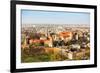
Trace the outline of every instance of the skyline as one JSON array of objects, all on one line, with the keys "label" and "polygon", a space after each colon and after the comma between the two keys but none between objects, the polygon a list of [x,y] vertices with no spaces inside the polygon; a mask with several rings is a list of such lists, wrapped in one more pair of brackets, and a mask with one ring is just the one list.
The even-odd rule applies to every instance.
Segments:
[{"label": "skyline", "polygon": [[59,12],[49,11],[38,11],[34,10],[36,11],[32,10],[21,10],[22,24],[88,24],[89,26],[90,22],[90,14],[89,13],[85,13],[73,12],[63,12],[59,11],[61,12],[57,11]]}]

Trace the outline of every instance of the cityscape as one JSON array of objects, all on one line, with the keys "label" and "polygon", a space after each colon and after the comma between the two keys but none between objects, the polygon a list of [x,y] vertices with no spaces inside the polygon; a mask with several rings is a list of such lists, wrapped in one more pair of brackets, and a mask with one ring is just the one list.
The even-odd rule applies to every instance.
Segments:
[{"label": "cityscape", "polygon": [[90,49],[91,51],[90,44],[90,14],[86,12],[76,12],[62,11],[58,11],[34,10],[26,10],[22,9],[21,12],[21,62],[24,63],[41,62],[48,62],[65,61],[72,61],[85,60],[89,60],[90,58]]},{"label": "cityscape", "polygon": [[22,24],[21,31],[21,61],[22,63],[39,62],[47,62],[51,61],[49,62],[56,61],[69,61],[76,60],[74,61],[79,60],[89,60],[90,58],[90,26],[87,24]]}]

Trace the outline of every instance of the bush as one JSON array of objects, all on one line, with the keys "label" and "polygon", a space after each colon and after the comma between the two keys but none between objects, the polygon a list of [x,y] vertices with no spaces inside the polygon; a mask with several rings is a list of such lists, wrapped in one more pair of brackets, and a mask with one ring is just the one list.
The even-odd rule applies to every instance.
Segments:
[{"label": "bush", "polygon": [[44,44],[44,47],[49,47],[49,45],[48,44]]},{"label": "bush", "polygon": [[24,63],[25,63],[29,62],[27,63],[32,62],[44,62],[53,61],[57,61],[66,60],[68,58],[62,57],[62,55],[58,54],[53,54],[49,53],[47,54],[43,54],[33,55],[35,54],[31,55],[27,55],[24,53],[22,53],[21,61]]}]

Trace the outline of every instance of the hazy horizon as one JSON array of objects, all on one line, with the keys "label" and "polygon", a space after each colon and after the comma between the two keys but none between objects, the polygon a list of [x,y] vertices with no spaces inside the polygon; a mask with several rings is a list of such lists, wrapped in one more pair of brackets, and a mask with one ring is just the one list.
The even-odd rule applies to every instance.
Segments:
[{"label": "hazy horizon", "polygon": [[29,10],[21,10],[22,21],[22,25],[27,24],[60,24],[58,25],[62,24],[60,25],[65,24],[84,24],[89,25],[90,23],[90,14],[89,13],[85,13],[73,12],[61,12],[57,11],[59,12],[49,11],[43,11]]}]

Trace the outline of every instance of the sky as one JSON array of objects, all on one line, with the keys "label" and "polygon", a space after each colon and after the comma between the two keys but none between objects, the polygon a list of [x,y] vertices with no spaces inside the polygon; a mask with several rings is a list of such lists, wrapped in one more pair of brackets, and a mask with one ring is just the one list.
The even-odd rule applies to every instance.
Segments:
[{"label": "sky", "polygon": [[43,11],[29,10],[21,10],[22,22],[22,24],[88,24],[89,26],[90,22],[90,14],[88,13],[83,13],[81,12],[82,13],[76,12],[66,12],[62,11],[64,12],[59,11],[55,12],[57,11]]}]

